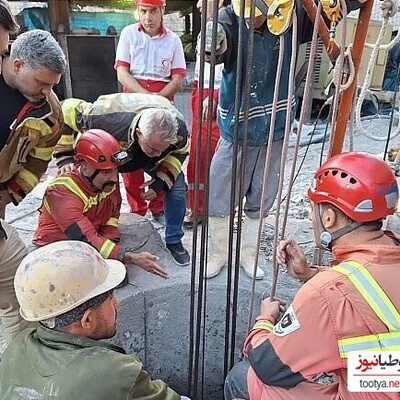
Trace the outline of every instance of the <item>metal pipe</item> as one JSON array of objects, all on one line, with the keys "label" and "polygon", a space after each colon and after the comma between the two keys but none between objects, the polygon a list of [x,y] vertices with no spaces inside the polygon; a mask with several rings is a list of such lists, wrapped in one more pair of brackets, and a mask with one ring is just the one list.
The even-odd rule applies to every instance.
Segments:
[{"label": "metal pipe", "polygon": [[[356,88],[356,80],[353,80],[352,84],[340,95],[338,115],[335,126],[332,126],[332,139],[330,143],[330,148],[328,157],[341,153],[343,146],[347,124],[353,100],[353,95]],[[355,73],[356,77],[358,73],[368,29],[369,21],[371,16],[373,4],[373,0],[367,0],[360,11],[354,38],[355,36],[356,39],[353,44],[353,51],[352,51]]]}]

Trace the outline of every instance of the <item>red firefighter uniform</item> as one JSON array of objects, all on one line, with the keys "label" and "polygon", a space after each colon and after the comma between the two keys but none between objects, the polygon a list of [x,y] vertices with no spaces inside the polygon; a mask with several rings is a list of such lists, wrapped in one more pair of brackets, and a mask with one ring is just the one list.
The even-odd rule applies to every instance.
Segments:
[{"label": "red firefighter uniform", "polygon": [[[247,377],[250,399],[259,400],[357,400],[400,399],[400,393],[356,393],[347,391],[347,352],[356,349],[364,349],[381,348],[387,350],[400,350],[400,299],[398,284],[400,269],[400,249],[398,238],[393,237],[393,246],[354,246],[334,246],[333,250],[335,267],[321,270],[316,276],[303,285],[286,313],[276,325],[271,316],[259,316],[245,343],[244,352],[251,365]],[[314,382],[313,378],[323,372],[333,372],[337,383],[324,385]],[[392,315],[388,319],[383,315]]]},{"label": "red firefighter uniform", "polygon": [[104,258],[122,259],[125,251],[117,243],[120,238],[118,227],[121,203],[121,197],[118,185],[112,192],[95,192],[87,181],[82,178],[74,167],[72,173],[55,178],[46,189],[42,205],[39,210],[39,217],[38,226],[35,232],[33,243],[39,247],[58,240],[67,240],[72,236],[65,233],[75,229],[73,237],[79,237],[96,248]]}]

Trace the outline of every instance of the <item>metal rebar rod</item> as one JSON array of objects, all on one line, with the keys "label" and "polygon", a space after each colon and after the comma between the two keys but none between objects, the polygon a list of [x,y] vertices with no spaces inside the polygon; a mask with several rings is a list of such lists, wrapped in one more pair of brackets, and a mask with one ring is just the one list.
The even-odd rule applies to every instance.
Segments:
[{"label": "metal rebar rod", "polygon": [[[238,192],[239,194],[238,214],[239,218],[237,232],[234,272],[232,306],[232,312],[230,338],[230,346],[229,369],[233,367],[234,364],[236,341],[237,311],[239,286],[241,245],[242,222],[241,218],[243,211],[243,202],[241,201],[244,195],[244,178],[246,167],[248,143],[248,126],[250,103],[250,91],[252,80],[252,73],[251,73],[253,62],[254,40],[254,27],[255,1],[251,0],[250,7],[250,18],[248,21],[248,30],[247,53],[245,71],[246,71],[242,99],[244,95],[243,106],[243,125],[241,151],[241,160]],[[237,119],[238,124],[241,119]]]},{"label": "metal rebar rod", "polygon": [[[189,348],[188,383],[188,392],[192,398],[197,392],[198,361],[198,353],[194,350],[199,347],[198,339],[200,335],[201,320],[199,320],[199,308],[202,304],[202,292],[200,289],[201,280],[199,276],[197,299],[195,295],[196,281],[197,231],[197,225],[193,235],[191,267],[190,300],[189,323]],[[200,39],[200,63],[198,87],[199,89],[199,100],[197,110],[198,115],[202,115],[203,105],[202,99],[204,86],[205,41],[207,6],[207,0],[202,0],[201,32]],[[198,120],[196,125],[197,141],[198,146],[201,142],[201,120]],[[197,176],[195,176],[195,203],[198,196],[196,189],[199,185],[199,181]],[[199,164],[200,154],[195,154],[195,170],[199,168]],[[197,313],[196,311],[197,304]]]},{"label": "metal rebar rod", "polygon": [[[245,3],[243,0],[240,5],[239,27],[238,38],[238,53],[236,70],[235,95],[235,105],[234,109],[235,121],[233,132],[233,145],[232,163],[231,186],[229,235],[228,248],[228,264],[226,300],[225,327],[224,359],[223,374],[225,378],[228,372],[230,359],[229,352],[231,313],[231,297],[232,275],[233,241],[234,231],[233,229],[235,216],[236,198],[236,185],[238,164],[237,159],[239,147],[238,140],[239,127],[238,124],[240,112],[242,89],[242,78],[244,55],[243,45],[244,29],[244,11]],[[241,225],[239,220],[237,235],[240,236]]]}]

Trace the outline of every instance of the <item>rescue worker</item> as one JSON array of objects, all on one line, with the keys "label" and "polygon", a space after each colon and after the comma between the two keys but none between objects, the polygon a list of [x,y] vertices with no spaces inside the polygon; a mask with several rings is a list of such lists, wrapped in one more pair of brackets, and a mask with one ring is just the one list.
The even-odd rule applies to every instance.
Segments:
[{"label": "rescue worker", "polygon": [[18,311],[19,307],[13,284],[16,269],[28,251],[15,229],[4,221],[5,206],[12,201],[16,205],[34,188],[45,171],[55,144],[60,137],[60,128],[62,124],[62,117],[59,103],[55,95],[50,92],[52,84],[58,82],[66,64],[62,50],[48,32],[36,30],[22,34],[14,41],[10,54],[8,50],[9,33],[18,31],[18,26],[6,0],[0,0],[0,133],[0,314],[5,333],[6,342],[10,342],[15,335],[27,327],[27,323],[23,320]]},{"label": "rescue worker", "polygon": [[40,30],[32,30],[22,34],[13,42],[10,53],[2,58],[2,74],[0,78],[0,107],[1,111],[0,126],[0,212],[4,216],[4,208],[8,203],[19,204],[24,198],[38,183],[41,176],[46,170],[56,144],[60,138],[63,121],[60,105],[56,96],[52,90],[53,86],[59,83],[60,79],[66,68],[66,60],[62,50],[50,33]]},{"label": "rescue worker", "polygon": [[[279,55],[279,38],[268,30],[267,17],[259,8],[255,7],[252,65],[242,72],[240,86],[240,100],[236,95],[237,69],[239,50],[239,20],[241,1],[245,1],[244,14],[245,22],[242,45],[243,68],[246,68],[246,61],[249,57],[248,39],[249,35],[250,0],[232,0],[232,5],[221,8],[218,15],[216,61],[224,66],[222,73],[217,114],[217,120],[221,136],[211,163],[209,183],[209,221],[210,249],[206,272],[208,278],[215,277],[228,262],[228,237],[231,208],[230,201],[232,189],[237,192],[235,208],[245,197],[244,210],[245,218],[243,225],[241,243],[240,264],[246,275],[253,277],[254,262],[258,248],[256,247],[259,219],[267,217],[276,197],[279,181],[279,173],[285,127],[292,39],[292,27],[283,34],[284,48],[282,72],[280,82],[268,178],[264,188],[264,204],[261,204],[263,179],[269,135],[274,94],[274,87]],[[239,179],[235,182],[231,182],[235,141],[238,141],[237,166],[241,165],[243,146],[243,127],[247,125],[247,150],[244,168],[243,193],[238,193]],[[313,26],[299,0],[296,9],[298,21],[298,31],[297,36],[299,45],[311,39]],[[209,57],[211,49],[213,21],[207,22],[205,54]],[[351,0],[347,2],[349,11],[359,7],[365,0]],[[250,94],[245,91],[245,78],[251,74]],[[255,279],[262,279],[265,273],[257,265]],[[249,119],[244,121],[244,106],[249,103]],[[239,101],[240,113],[236,122],[235,107]],[[237,140],[234,130],[238,124]],[[261,0],[268,6],[267,0]]]},{"label": "rescue worker", "polygon": [[[172,101],[175,94],[181,90],[183,79],[186,74],[186,66],[182,44],[178,36],[162,24],[165,10],[165,0],[135,0],[140,22],[126,26],[122,31],[117,46],[115,68],[117,72],[118,81],[123,85],[123,92],[156,94],[166,97]],[[149,210],[158,222],[164,223],[163,191],[159,193],[156,198],[147,203],[141,196],[141,186],[144,182],[144,173],[142,169],[128,174],[122,174],[127,194],[127,200],[131,208],[131,212],[143,215]]]},{"label": "rescue worker", "polygon": [[[277,262],[286,267],[290,275],[304,283],[280,321],[279,319],[283,304],[277,300],[263,299],[260,313],[244,344],[245,361],[238,363],[228,375],[225,385],[225,399],[289,400],[308,399],[328,400],[385,399],[398,399],[398,393],[365,393],[349,392],[347,388],[347,354],[352,350],[361,351],[371,349],[392,350],[386,343],[391,342],[395,345],[400,341],[400,293],[398,289],[398,279],[400,264],[400,237],[390,232],[382,230],[382,220],[395,212],[398,196],[397,182],[389,166],[378,157],[365,153],[350,152],[340,154],[329,159],[315,173],[312,186],[307,192],[311,205],[310,217],[317,246],[333,251],[332,269],[310,265],[298,244],[292,239],[280,241],[277,250]],[[318,383],[323,374],[333,375],[330,384]]]},{"label": "rescue worker", "polygon": [[[164,206],[166,222],[165,237],[166,245],[171,254],[178,265],[184,266],[190,264],[190,258],[189,254],[182,244],[183,230],[182,226],[186,208],[185,195],[185,186],[182,165],[187,155],[188,150],[187,137],[187,129],[182,116],[168,100],[161,96],[136,93],[119,93],[101,96],[93,103],[78,99],[68,99],[63,102],[62,107],[65,120],[65,129],[62,141],[70,144],[71,150],[73,134],[77,132],[83,132],[91,128],[103,129],[115,137],[130,157],[130,161],[119,167],[119,172],[132,172],[138,170],[142,170],[151,176],[151,180],[143,184],[141,196],[145,200],[151,201],[163,190],[165,198]],[[62,157],[57,163],[60,169],[65,167],[65,163],[71,162],[71,158]]]},{"label": "rescue worker", "polygon": [[158,257],[146,252],[135,253],[119,246],[120,234],[118,227],[120,211],[122,201],[118,181],[118,167],[128,160],[128,154],[123,151],[115,138],[105,131],[97,129],[91,129],[82,134],[76,144],[75,165],[70,173],[56,177],[49,185],[45,192],[43,202],[39,210],[38,226],[34,235],[33,243],[39,247],[60,240],[83,240],[95,247],[104,258],[117,259],[125,264],[134,264],[150,272],[166,278],[167,274],[165,270],[157,264]]},{"label": "rescue worker", "polygon": [[104,260],[98,252],[89,244],[78,241],[59,241],[35,250],[24,259],[16,273],[15,282],[16,291],[21,307],[21,313],[27,321],[39,321],[38,329],[27,329],[15,338],[6,350],[0,365],[0,399],[49,399],[70,400],[74,399],[97,400],[132,400],[136,399],[173,400],[188,399],[180,396],[160,380],[151,380],[141,363],[135,355],[127,355],[123,349],[102,340],[113,337],[116,333],[116,324],[118,301],[113,294],[113,290],[125,277],[125,266],[117,260]]}]

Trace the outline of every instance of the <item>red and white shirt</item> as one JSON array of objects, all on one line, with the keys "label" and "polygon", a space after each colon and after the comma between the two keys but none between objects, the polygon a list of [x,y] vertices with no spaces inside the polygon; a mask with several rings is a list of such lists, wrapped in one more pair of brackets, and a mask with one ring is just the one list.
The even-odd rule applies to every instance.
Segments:
[{"label": "red and white shirt", "polygon": [[170,82],[172,74],[186,75],[186,66],[182,44],[178,36],[173,32],[167,28],[162,26],[159,34],[152,37],[145,33],[140,23],[125,26],[121,33],[117,48],[116,55],[115,70],[119,65],[127,66],[132,76],[139,81],[140,84],[148,90],[153,92],[157,92]]}]

